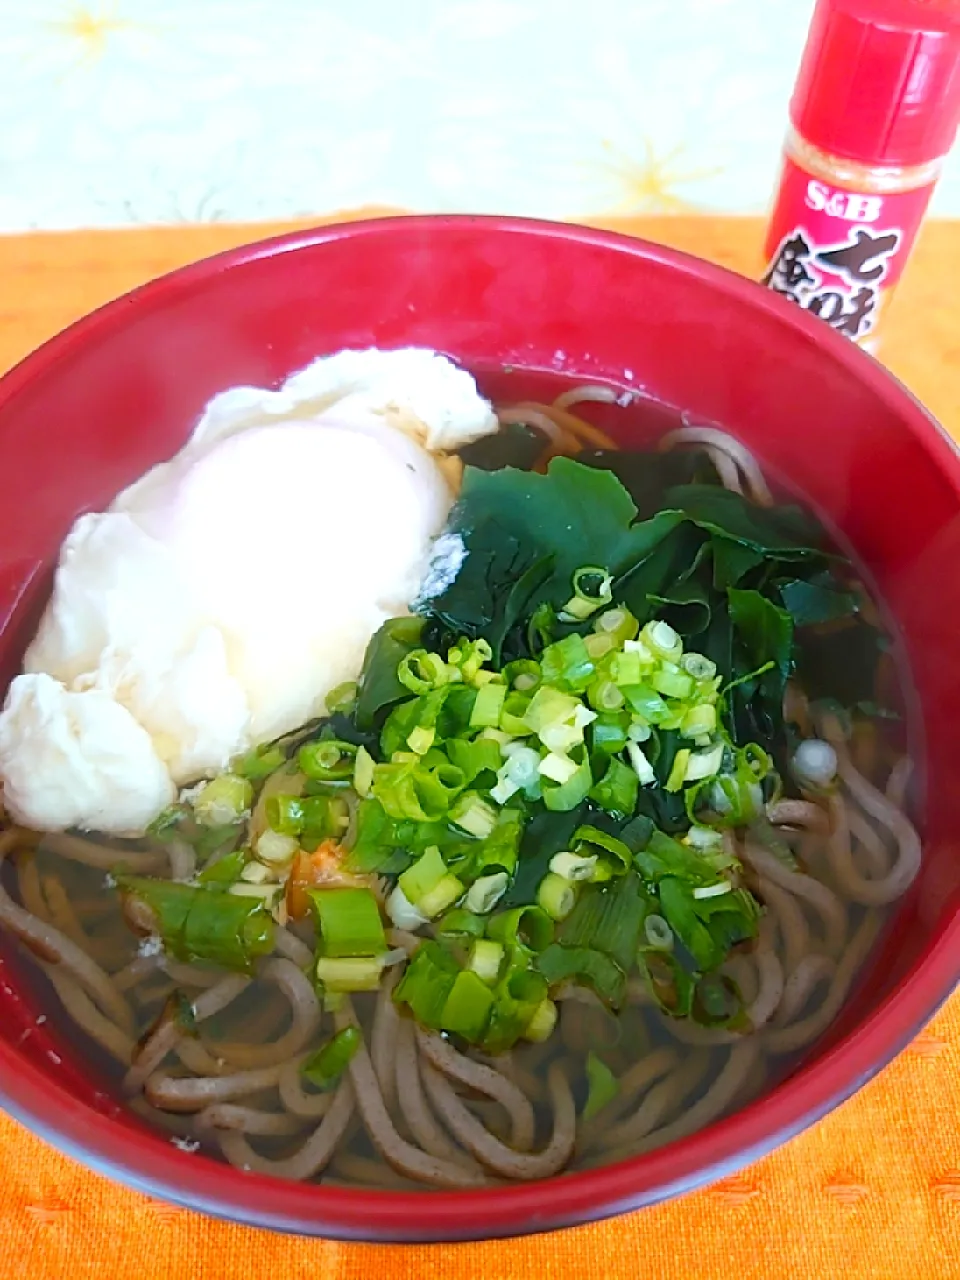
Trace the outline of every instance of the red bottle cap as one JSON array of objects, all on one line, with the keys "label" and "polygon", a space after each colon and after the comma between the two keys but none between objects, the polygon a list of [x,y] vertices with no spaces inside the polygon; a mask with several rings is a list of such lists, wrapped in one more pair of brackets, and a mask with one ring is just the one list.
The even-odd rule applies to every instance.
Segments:
[{"label": "red bottle cap", "polygon": [[790,109],[793,126],[808,142],[826,152],[874,165],[907,166],[922,164],[946,154],[954,141],[960,116],[960,0],[817,0]]}]

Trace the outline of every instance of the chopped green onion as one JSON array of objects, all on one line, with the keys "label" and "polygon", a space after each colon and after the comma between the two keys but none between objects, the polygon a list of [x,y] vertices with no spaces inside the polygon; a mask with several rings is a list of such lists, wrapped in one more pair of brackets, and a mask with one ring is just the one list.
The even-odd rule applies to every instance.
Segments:
[{"label": "chopped green onion", "polygon": [[242,878],[228,887],[227,893],[237,897],[257,899],[266,907],[272,910],[277,897],[281,890],[281,886],[277,883],[267,884],[261,884],[252,883],[247,879]]},{"label": "chopped green onion", "polygon": [[495,992],[495,1001],[489,1027],[482,1042],[483,1048],[489,1052],[499,1052],[512,1046],[525,1032],[548,993],[546,982],[540,973],[522,969],[508,974],[499,984]]},{"label": "chopped green onion", "polygon": [[527,728],[538,734],[544,728],[572,721],[577,709],[581,704],[579,699],[549,686],[542,685],[534,694],[527,708],[524,719]]},{"label": "chopped green onion", "polygon": [[689,749],[684,748],[677,751],[665,784],[665,790],[669,792],[676,792],[680,790],[687,776],[687,770],[692,754]]},{"label": "chopped green onion", "polygon": [[697,983],[694,994],[691,1015],[697,1024],[711,1028],[729,1028],[743,1032],[751,1029],[747,1011],[739,987],[728,975],[719,973],[705,974]]},{"label": "chopped green onion", "polygon": [[447,666],[438,654],[431,653],[421,648],[407,653],[398,664],[396,671],[397,678],[404,688],[417,695],[429,692],[449,681]]},{"label": "chopped green onion", "polygon": [[478,682],[478,677],[491,674],[480,671],[484,664],[492,658],[493,652],[489,643],[481,637],[474,642],[462,637],[457,645],[448,651],[448,663],[458,672],[462,680],[469,683]]},{"label": "chopped green onion", "polygon": [[[241,868],[239,879],[247,883],[264,884],[270,880],[272,871],[259,861],[245,863]],[[202,883],[198,875],[197,882]],[[225,861],[221,858],[220,862]]]},{"label": "chopped green onion", "polygon": [[555,1029],[558,1018],[558,1007],[552,999],[545,997],[537,1006],[523,1033],[523,1038],[534,1043],[542,1043],[549,1039]]},{"label": "chopped green onion", "polygon": [[754,742],[747,742],[738,753],[738,762],[751,771],[758,780],[765,778],[772,768],[773,764],[771,757],[760,745]]},{"label": "chopped green onion", "polygon": [[332,958],[376,956],[387,949],[379,906],[371,891],[364,888],[309,889],[309,894],[318,918],[320,939],[323,955]]},{"label": "chopped green onion", "polygon": [[637,742],[629,741],[626,748],[634,772],[640,784],[644,786],[649,786],[657,783],[656,775],[647,757]]},{"label": "chopped green onion", "polygon": [[497,823],[497,811],[475,792],[465,792],[458,799],[449,814],[449,821],[476,838],[483,839],[490,835]]},{"label": "chopped green onion", "polygon": [[729,764],[721,762],[723,772],[696,785],[685,796],[686,811],[692,822],[696,822],[702,801],[717,815],[713,825],[735,826],[748,825],[762,812],[764,800],[761,784],[771,771],[772,763],[768,754],[755,743],[748,744],[735,753],[732,774],[728,772]]},{"label": "chopped green onion", "polygon": [[567,756],[551,751],[541,759],[538,769],[540,775],[560,784],[566,783],[576,775],[578,767],[576,763]]},{"label": "chopped green onion", "polygon": [[523,814],[517,809],[506,809],[500,812],[494,831],[478,846],[470,846],[470,874],[476,877],[495,871],[504,871],[511,875],[516,868],[524,825]]},{"label": "chopped green onion", "polygon": [[359,687],[356,681],[345,681],[333,688],[326,696],[325,701],[327,715],[342,714],[348,714],[354,710],[359,691]]},{"label": "chopped green onion", "polygon": [[562,760],[571,749],[581,744],[584,740],[583,729],[572,723],[553,725],[542,730],[539,736],[542,743],[551,755],[559,756]]},{"label": "chopped green onion", "polygon": [[561,620],[584,621],[612,601],[612,585],[613,579],[606,569],[592,566],[585,566],[576,570],[572,579],[573,595],[563,607],[560,616]]},{"label": "chopped green onion", "polygon": [[[588,758],[585,750],[581,747],[576,749],[580,759],[569,761],[575,764],[575,771],[563,781],[555,784],[545,779],[542,784],[542,800],[548,810],[559,812],[571,811],[586,798],[592,785],[592,776]],[[539,768],[543,775],[543,763]]]},{"label": "chopped green onion", "polygon": [[636,639],[623,641],[623,652],[635,653],[640,655],[642,665],[646,668],[655,667],[660,660],[657,655],[644,641],[643,637],[637,637]]},{"label": "chopped green onion", "polygon": [[657,656],[668,661],[676,662],[680,660],[683,648],[681,639],[677,632],[667,622],[655,620],[645,624],[640,634],[640,638]]},{"label": "chopped green onion", "polygon": [[692,696],[694,689],[694,681],[690,676],[680,670],[671,670],[665,666],[651,674],[649,682],[655,690],[666,697],[674,699],[686,699]]},{"label": "chopped green onion", "polygon": [[497,872],[477,879],[467,892],[464,901],[464,907],[469,911],[481,915],[490,912],[506,891],[509,883],[509,875],[505,872]]},{"label": "chopped green onion", "polygon": [[584,645],[591,660],[596,665],[616,648],[615,641],[608,635],[594,633],[584,636]]},{"label": "chopped green onion", "polygon": [[280,794],[275,794],[268,797],[265,803],[265,816],[269,828],[280,835],[292,837],[299,835],[303,827],[303,803],[300,796]]},{"label": "chopped green onion", "polygon": [[420,1024],[431,1029],[439,1030],[444,1008],[448,997],[460,972],[459,967],[453,957],[438,942],[426,941],[420,945],[414,954],[394,992],[394,1002],[407,1004]]},{"label": "chopped green onion", "polygon": [[390,817],[398,820],[411,819],[420,822],[433,822],[445,817],[453,800],[463,787],[463,773],[451,765],[430,769],[424,768],[414,756],[413,761],[395,762],[377,765],[374,772],[373,793]]},{"label": "chopped green onion", "polygon": [[423,697],[400,701],[389,713],[380,734],[380,750],[383,758],[392,758],[396,752],[408,749],[408,736],[419,726],[430,728],[435,726],[440,708],[440,699],[445,700],[452,687],[447,686]]},{"label": "chopped green onion", "polygon": [[117,876],[121,894],[130,895],[143,903],[152,913],[166,952],[178,960],[211,964],[252,973],[255,960],[273,951],[275,936],[274,922],[261,899],[214,891],[208,886],[191,886],[175,882],[139,877]]},{"label": "chopped green onion", "polygon": [[645,664],[641,661],[641,655],[633,650],[627,650],[616,654],[612,664],[612,673],[616,687],[622,700],[624,695],[620,691],[629,686],[638,686],[643,684]]},{"label": "chopped green onion", "polygon": [[535,787],[539,791],[539,777],[540,757],[538,752],[530,747],[511,744],[506,762],[498,772],[498,784],[490,791],[491,798],[497,803],[503,804],[520,790],[528,792]]},{"label": "chopped green onion", "polygon": [[674,933],[693,958],[698,968],[704,971],[711,969],[721,962],[728,947],[720,945],[695,905],[690,884],[675,877],[664,877],[657,886],[661,911]]},{"label": "chopped green onion", "polygon": [[327,739],[308,743],[299,750],[298,761],[300,769],[308,778],[326,781],[344,781],[352,778],[358,749],[355,745],[336,739]]},{"label": "chopped green onion", "polygon": [[300,1072],[302,1077],[317,1088],[326,1091],[336,1085],[362,1043],[362,1034],[357,1026],[349,1026],[343,1028],[318,1050],[307,1057],[301,1065]]},{"label": "chopped green onion", "polygon": [[521,789],[519,784],[504,776],[499,778],[497,784],[491,789],[490,794],[492,800],[501,805],[505,805]]},{"label": "chopped green onion", "polygon": [[455,876],[448,873],[430,890],[422,896],[416,904],[419,910],[430,919],[436,917],[463,896],[465,885]]},{"label": "chopped green onion", "polygon": [[693,898],[699,900],[707,899],[722,896],[728,893],[732,892],[733,886],[729,881],[722,881],[712,885],[695,887],[692,891]]},{"label": "chopped green onion", "polygon": [[303,824],[300,839],[301,846],[312,851],[324,840],[329,839],[339,840],[348,826],[350,818],[349,807],[343,795],[316,795],[310,794],[304,796],[302,802]]},{"label": "chopped green onion", "polygon": [[187,810],[184,804],[177,804],[166,807],[147,827],[147,835],[153,840],[163,843],[177,837],[178,829],[187,816]]},{"label": "chopped green onion", "polygon": [[659,949],[645,950],[641,958],[641,969],[646,975],[651,992],[661,1010],[670,1017],[685,1017],[689,1015],[692,1007],[696,980],[681,965],[672,952]]},{"label": "chopped green onion", "polygon": [[569,915],[576,903],[576,891],[571,882],[558,874],[550,872],[541,880],[537,893],[537,904],[554,920],[561,921]]},{"label": "chopped green onion", "polygon": [[[506,696],[500,714],[499,725],[500,731],[506,735],[508,741],[515,737],[522,737],[527,736],[532,732],[526,721],[525,717],[531,701],[530,693],[513,690],[509,690]],[[494,730],[487,730],[488,734]]]},{"label": "chopped green onion", "polygon": [[669,951],[673,949],[674,941],[674,934],[666,920],[658,914],[652,913],[644,919],[644,933],[649,946],[659,950]]},{"label": "chopped green onion", "polygon": [[588,1085],[588,1097],[582,1113],[583,1120],[589,1120],[613,1100],[619,1091],[619,1083],[610,1068],[591,1050],[586,1058],[586,1073]]},{"label": "chopped green onion", "polygon": [[486,927],[486,921],[475,913],[463,908],[456,908],[446,913],[434,926],[438,936],[460,939],[470,937],[482,937]]},{"label": "chopped green onion", "polygon": [[275,744],[258,747],[232,762],[230,771],[254,783],[262,781],[284,765],[286,757],[282,749]]},{"label": "chopped green onion", "polygon": [[196,878],[197,884],[219,888],[233,883],[240,878],[247,864],[248,852],[243,849],[238,849],[210,863],[199,872]]},{"label": "chopped green onion", "polygon": [[714,776],[721,767],[724,751],[724,746],[721,742],[709,749],[696,752],[689,756],[685,769],[683,781],[687,783]]},{"label": "chopped green onion", "polygon": [[424,755],[432,746],[436,737],[436,730],[432,727],[416,726],[407,737],[407,743],[411,751],[416,755]]},{"label": "chopped green onion", "polygon": [[610,757],[605,774],[592,788],[589,794],[591,800],[603,809],[623,819],[633,813],[637,805],[639,786],[638,774],[616,757]]},{"label": "chopped green onion", "polygon": [[558,687],[575,692],[583,692],[593,679],[596,669],[582,637],[575,632],[565,638],[550,645],[543,651],[540,661],[543,685],[547,687]]},{"label": "chopped green onion", "polygon": [[508,689],[515,690],[525,694],[530,694],[543,681],[539,662],[529,659],[519,659],[506,665],[502,673]]},{"label": "chopped green onion", "polygon": [[601,614],[595,619],[594,628],[596,633],[607,636],[612,639],[616,647],[622,647],[625,642],[634,640],[639,631],[639,624],[637,620],[627,609],[618,607],[608,610]]},{"label": "chopped green onion", "polygon": [[710,827],[695,825],[691,825],[684,840],[692,847],[699,850],[712,850],[723,849],[723,837],[720,832]]},{"label": "chopped green onion", "polygon": [[551,872],[572,882],[588,881],[593,878],[597,865],[597,855],[581,855],[568,851],[563,851],[554,855],[551,859],[549,865]]},{"label": "chopped green onion", "polygon": [[630,873],[605,883],[586,885],[575,908],[560,928],[558,936],[564,946],[596,949],[611,957],[623,972],[629,972],[635,960],[644,918],[647,912],[649,899],[636,872]]},{"label": "chopped green onion", "polygon": [[598,712],[608,712],[620,710],[624,703],[624,695],[619,687],[611,680],[605,679],[593,682],[588,691],[588,700],[591,706]]},{"label": "chopped green onion", "polygon": [[592,746],[595,751],[601,751],[613,755],[623,750],[627,742],[628,719],[627,714],[601,713],[591,727]]},{"label": "chopped green onion", "polygon": [[481,1038],[489,1022],[494,1000],[493,993],[480,976],[465,969],[458,974],[444,1004],[440,1019],[440,1029],[463,1036],[469,1043],[475,1043]]},{"label": "chopped green onion", "polygon": [[386,900],[385,907],[388,917],[397,928],[408,930],[416,930],[428,921],[428,917],[413,904],[409,901],[400,885],[396,884]]},{"label": "chopped green onion", "polygon": [[599,950],[583,947],[570,947],[555,942],[537,957],[537,967],[551,988],[569,980],[590,987],[604,1003],[613,1008],[618,1007],[623,999],[625,988],[625,977],[623,972],[609,957]]},{"label": "chopped green onion", "polygon": [[296,838],[278,833],[268,828],[262,832],[257,841],[255,852],[258,859],[268,865],[275,867],[281,867],[291,862],[299,850],[299,843]]},{"label": "chopped green onion", "polygon": [[380,956],[369,956],[334,958],[320,955],[316,963],[316,978],[326,991],[337,993],[345,993],[377,990],[382,976],[382,960]]},{"label": "chopped green onion", "polygon": [[712,680],[716,676],[717,670],[716,664],[702,654],[690,652],[683,655],[680,665],[684,671],[698,681]]},{"label": "chopped green onion", "polygon": [[540,907],[531,905],[516,908],[496,915],[489,920],[486,929],[487,935],[509,946],[519,943],[535,952],[543,951],[552,941],[554,936],[554,922]]},{"label": "chopped green onion", "polygon": [[234,773],[224,773],[205,783],[191,802],[196,821],[207,827],[226,826],[241,822],[249,813],[253,798],[253,786],[249,780]]},{"label": "chopped green onion", "polygon": [[623,840],[589,824],[584,824],[575,829],[571,842],[575,851],[580,854],[585,850],[593,851],[598,849],[611,856],[619,864],[618,869],[623,872],[629,871],[633,864],[633,856],[630,848]]},{"label": "chopped green onion", "polygon": [[364,798],[370,796],[374,777],[375,761],[365,747],[362,746],[358,749],[354,764],[353,786],[360,797]]},{"label": "chopped green onion", "polygon": [[658,724],[670,717],[670,710],[661,696],[647,684],[621,685],[622,690],[632,710],[646,723],[652,725]]},{"label": "chopped green onion", "polygon": [[654,831],[652,820],[644,815],[637,815],[628,822],[620,829],[619,838],[630,850],[634,858],[648,846]]},{"label": "chopped green onion", "polygon": [[438,885],[448,871],[438,846],[434,845],[427,848],[421,856],[404,872],[399,876],[398,883],[409,901],[419,907],[420,900]]},{"label": "chopped green onion", "polygon": [[499,976],[505,954],[505,948],[501,943],[488,939],[479,938],[473,943],[468,960],[468,969],[489,985],[495,984]]},{"label": "chopped green onion", "polygon": [[680,728],[681,734],[686,737],[693,738],[714,733],[717,726],[717,710],[712,704],[702,703],[692,708],[684,715]]},{"label": "chopped green onion", "polygon": [[646,881],[657,883],[665,876],[675,876],[694,884],[713,877],[713,872],[718,869],[715,853],[709,856],[653,828],[644,846],[634,850],[635,860]]},{"label": "chopped green onion", "polygon": [[500,743],[488,738],[478,738],[472,741],[454,738],[445,742],[445,749],[452,764],[460,769],[468,786],[473,783],[480,774],[487,772],[497,773],[501,765],[503,757]]},{"label": "chopped green onion", "polygon": [[501,683],[488,683],[479,689],[470,716],[469,723],[471,728],[497,728],[500,723],[501,713],[507,694],[506,685]]}]

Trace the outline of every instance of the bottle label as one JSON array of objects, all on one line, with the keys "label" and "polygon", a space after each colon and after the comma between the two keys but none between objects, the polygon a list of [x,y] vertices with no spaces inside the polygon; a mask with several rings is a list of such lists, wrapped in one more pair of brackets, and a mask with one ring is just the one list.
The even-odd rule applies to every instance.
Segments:
[{"label": "bottle label", "polygon": [[933,191],[934,183],[906,192],[882,195],[834,185],[814,176],[786,156],[776,205],[768,229],[764,252],[767,267],[761,282],[860,343],[875,334],[884,299],[898,282]]}]

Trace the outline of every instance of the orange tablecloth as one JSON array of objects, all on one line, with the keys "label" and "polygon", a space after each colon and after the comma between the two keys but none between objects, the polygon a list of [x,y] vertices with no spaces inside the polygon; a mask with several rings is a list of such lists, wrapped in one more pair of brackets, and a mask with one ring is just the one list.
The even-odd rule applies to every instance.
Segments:
[{"label": "orange tablecloth", "polygon": [[[898,1060],[860,1094],[807,1133],[741,1174],[675,1202],[603,1224],[519,1241],[459,1246],[376,1248],[273,1235],[211,1220],[122,1189],[56,1153],[0,1114],[0,1276],[45,1280],[344,1280],[380,1276],[396,1280],[549,1280],[569,1276],[647,1280],[937,1280],[960,1277],[960,995]],[[190,260],[280,228],[212,226],[0,238],[0,370],[82,313],[142,281]],[[896,303],[883,354],[886,362],[960,439],[960,222],[929,225]],[[618,226],[679,245],[749,273],[755,270],[760,225],[744,219],[636,221]]]}]

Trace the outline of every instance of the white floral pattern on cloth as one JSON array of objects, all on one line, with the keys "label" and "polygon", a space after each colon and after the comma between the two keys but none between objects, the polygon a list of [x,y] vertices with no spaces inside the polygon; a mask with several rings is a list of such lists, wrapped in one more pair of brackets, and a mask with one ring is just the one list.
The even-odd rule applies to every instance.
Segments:
[{"label": "white floral pattern on cloth", "polygon": [[[500,212],[556,217],[697,211],[757,213],[764,209],[774,184],[787,103],[814,0],[403,0],[0,0],[0,69],[5,114],[0,135],[0,230],[299,217],[373,204],[416,210]],[[953,157],[935,199],[934,212],[960,216],[960,156]]]}]

